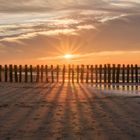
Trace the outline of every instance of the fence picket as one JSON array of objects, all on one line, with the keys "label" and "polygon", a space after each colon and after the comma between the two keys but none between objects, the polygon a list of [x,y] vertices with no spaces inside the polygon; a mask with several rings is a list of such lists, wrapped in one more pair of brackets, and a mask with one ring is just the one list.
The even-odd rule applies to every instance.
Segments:
[{"label": "fence picket", "polygon": [[8,76],[7,78],[8,70],[8,66],[6,64],[4,68],[5,78],[5,82],[8,82]]},{"label": "fence picket", "polygon": [[123,63],[122,72],[122,83],[125,83],[125,65]]},{"label": "fence picket", "polygon": [[111,70],[110,65],[109,63],[107,68],[108,74],[108,83],[111,83]]},{"label": "fence picket", "polygon": [[107,67],[105,63],[104,68],[104,83],[107,83]]},{"label": "fence picket", "polygon": [[39,69],[40,71],[40,66],[38,64],[36,67],[36,74],[37,72],[36,78],[36,82],[39,82],[40,80],[39,81],[40,77],[40,73]]},{"label": "fence picket", "polygon": [[54,68],[52,64],[51,67],[51,77],[52,81],[51,79],[52,83],[54,83]]},{"label": "fence picket", "polygon": [[130,66],[128,64],[127,67],[127,83],[131,82],[128,80],[130,80],[129,75],[130,77],[130,68],[129,70]]},{"label": "fence picket", "polygon": [[63,67],[63,73],[62,71],[63,79],[63,83],[65,83],[65,72],[66,68],[64,64]]},{"label": "fence picket", "polygon": [[44,67],[45,66],[41,65],[41,70],[40,68],[41,74],[41,82],[44,82]]},{"label": "fence picket", "polygon": [[117,65],[113,64],[112,73],[112,82],[115,83],[116,81],[116,66]]},{"label": "fence picket", "polygon": [[49,66],[45,65],[45,71],[46,83],[50,82],[49,81],[48,74],[48,67]]},{"label": "fence picket", "polygon": [[75,72],[74,68],[74,64],[72,67],[72,83],[74,83],[74,77],[75,73],[73,72]]},{"label": "fence picket", "polygon": [[100,65],[99,68],[99,81],[101,85],[102,82],[102,65]]},{"label": "fence picket", "polygon": [[25,83],[29,82],[28,81],[28,67],[29,66],[25,65]]},{"label": "fence picket", "polygon": [[14,65],[14,69],[15,81],[17,84],[18,80],[18,76],[17,71],[18,73],[17,69],[17,65]]},{"label": "fence picket", "polygon": [[19,81],[21,84],[22,80],[22,65],[20,65],[19,68]]},{"label": "fence picket", "polygon": [[93,69],[93,65],[91,65],[91,83],[93,83],[93,78],[94,80],[93,74],[94,70]]},{"label": "fence picket", "polygon": [[57,75],[57,82],[59,82],[59,66],[58,64],[56,69]]},{"label": "fence picket", "polygon": [[116,79],[116,83],[119,83],[120,81],[120,65],[117,66]]},{"label": "fence picket", "polygon": [[95,82],[98,83],[98,65],[95,65]]},{"label": "fence picket", "polygon": [[9,65],[9,78],[10,82],[13,82],[13,66],[11,65]]},{"label": "fence picket", "polygon": [[84,65],[81,65],[81,83],[85,82],[84,81]]},{"label": "fence picket", "polygon": [[0,65],[0,82],[2,82],[2,65]]},{"label": "fence picket", "polygon": [[77,67],[77,83],[79,83],[79,64]]},{"label": "fence picket", "polygon": [[89,65],[87,65],[87,70],[86,79],[86,83],[90,82],[89,81]]},{"label": "fence picket", "polygon": [[71,65],[69,65],[68,68],[68,82],[72,81],[71,80]]},{"label": "fence picket", "polygon": [[134,83],[134,68],[132,64],[131,67],[131,83]]},{"label": "fence picket", "polygon": [[135,65],[135,83],[138,83],[138,65]]},{"label": "fence picket", "polygon": [[30,65],[30,81],[32,84],[33,80],[33,67],[34,66]]}]

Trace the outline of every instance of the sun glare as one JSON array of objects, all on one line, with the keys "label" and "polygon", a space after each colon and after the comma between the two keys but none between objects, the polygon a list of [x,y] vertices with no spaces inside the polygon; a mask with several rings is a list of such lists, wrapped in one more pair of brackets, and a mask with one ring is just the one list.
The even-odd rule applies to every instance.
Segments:
[{"label": "sun glare", "polygon": [[71,54],[65,54],[64,57],[66,59],[70,59],[74,56]]}]

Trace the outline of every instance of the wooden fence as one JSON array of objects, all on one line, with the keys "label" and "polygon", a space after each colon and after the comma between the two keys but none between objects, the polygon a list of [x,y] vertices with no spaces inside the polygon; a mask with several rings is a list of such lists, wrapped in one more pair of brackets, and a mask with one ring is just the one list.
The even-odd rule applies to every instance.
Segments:
[{"label": "wooden fence", "polygon": [[19,83],[23,82],[27,83],[28,82],[46,82],[46,83],[50,82],[54,83],[55,82],[60,82],[85,83],[107,84],[129,84],[127,83],[135,84],[139,84],[140,82],[140,67],[137,65],[112,65],[109,64],[105,65],[67,65],[69,66],[63,65],[64,66],[56,65],[58,66],[50,65],[52,66],[44,65],[39,65],[35,66],[29,65],[21,66],[23,65],[3,65],[5,66],[0,65],[0,82],[19,82]]}]

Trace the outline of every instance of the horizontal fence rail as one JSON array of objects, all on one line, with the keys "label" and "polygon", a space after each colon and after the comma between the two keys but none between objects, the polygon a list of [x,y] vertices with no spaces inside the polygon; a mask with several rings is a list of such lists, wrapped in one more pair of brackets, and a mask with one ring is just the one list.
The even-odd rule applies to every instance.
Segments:
[{"label": "horizontal fence rail", "polygon": [[107,84],[135,84],[139,84],[140,82],[140,66],[136,65],[113,65],[108,64],[104,65],[56,65],[58,66],[50,65],[39,65],[35,66],[31,65],[3,65],[5,66],[0,65],[0,82],[20,82],[18,83],[25,82],[25,83],[32,82],[45,82],[47,83],[52,82],[52,83],[56,82],[60,82],[85,83]]}]

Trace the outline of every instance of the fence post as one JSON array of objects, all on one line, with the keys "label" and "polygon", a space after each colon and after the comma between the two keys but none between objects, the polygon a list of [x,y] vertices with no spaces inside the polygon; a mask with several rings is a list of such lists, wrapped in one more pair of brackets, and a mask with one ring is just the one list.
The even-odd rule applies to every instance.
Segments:
[{"label": "fence post", "polygon": [[84,65],[81,65],[81,83],[83,83],[84,79]]},{"label": "fence post", "polygon": [[7,82],[8,81],[7,76],[8,72],[8,68],[6,64],[4,69],[5,77],[5,82]]},{"label": "fence post", "polygon": [[32,84],[33,80],[33,68],[31,64],[30,66],[30,81]]},{"label": "fence post", "polygon": [[19,81],[21,84],[22,80],[22,65],[20,65],[19,68]]},{"label": "fence post", "polygon": [[98,83],[98,65],[95,65],[95,82]]},{"label": "fence post", "polygon": [[58,64],[56,69],[57,75],[57,84],[59,81],[59,66]]},{"label": "fence post", "polygon": [[117,67],[116,79],[116,83],[119,83],[120,81],[120,63]]},{"label": "fence post", "polygon": [[108,82],[107,81],[107,65],[105,63],[104,68],[104,83]]},{"label": "fence post", "polygon": [[138,65],[135,65],[135,82],[138,83]]},{"label": "fence post", "polygon": [[68,68],[68,81],[69,83],[71,79],[70,75],[71,77],[71,65],[69,65]]},{"label": "fence post", "polygon": [[65,68],[66,70],[65,65],[63,65],[62,74],[62,82],[65,83]]},{"label": "fence post", "polygon": [[89,65],[87,65],[87,70],[86,79],[86,83],[90,82],[89,81]]},{"label": "fence post", "polygon": [[75,70],[74,69],[74,64],[72,67],[72,83],[74,83],[74,74]]},{"label": "fence post", "polygon": [[115,79],[116,73],[116,68],[115,64],[113,64],[112,73],[112,82],[115,83],[116,81],[116,77]]},{"label": "fence post", "polygon": [[0,65],[0,82],[2,82],[2,65]]},{"label": "fence post", "polygon": [[79,83],[79,65],[77,65],[77,83]]},{"label": "fence post", "polygon": [[123,63],[122,72],[122,83],[125,83],[125,65]]},{"label": "fence post", "polygon": [[44,73],[44,67],[45,66],[41,65],[41,70],[40,68],[41,72],[41,82],[45,81],[43,80],[44,78],[43,79]]},{"label": "fence post", "polygon": [[131,82],[129,81],[130,79],[129,75],[130,77],[130,67],[131,66],[127,65],[127,83]]},{"label": "fence post", "polygon": [[93,83],[93,65],[91,65],[91,83]]},{"label": "fence post", "polygon": [[14,69],[15,81],[17,84],[18,80],[17,69],[17,65],[14,65]]},{"label": "fence post", "polygon": [[40,73],[39,69],[40,71],[40,66],[38,64],[36,67],[36,74],[37,72],[36,77],[36,82],[39,82],[40,80],[39,81],[40,77]]},{"label": "fence post", "polygon": [[51,65],[51,75],[52,83],[54,83],[54,74],[53,65]]},{"label": "fence post", "polygon": [[11,65],[9,65],[9,78],[10,82],[13,82],[13,66]]},{"label": "fence post", "polygon": [[99,68],[99,81],[101,85],[102,82],[102,65],[100,65]]},{"label": "fence post", "polygon": [[48,83],[49,82],[48,77],[48,67],[49,66],[45,65],[45,71],[46,79],[46,83]]},{"label": "fence post", "polygon": [[107,68],[108,70],[108,82],[110,85],[111,81],[111,68],[109,63]]},{"label": "fence post", "polygon": [[28,81],[28,67],[29,66],[25,65],[25,83],[29,82]]},{"label": "fence post", "polygon": [[134,83],[134,68],[132,64],[131,67],[131,83]]}]

